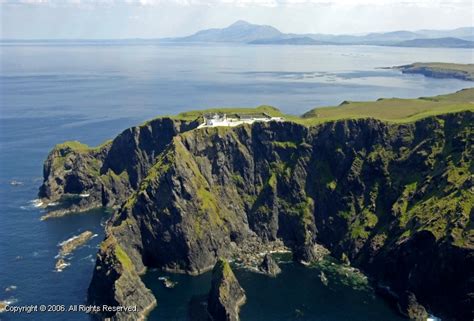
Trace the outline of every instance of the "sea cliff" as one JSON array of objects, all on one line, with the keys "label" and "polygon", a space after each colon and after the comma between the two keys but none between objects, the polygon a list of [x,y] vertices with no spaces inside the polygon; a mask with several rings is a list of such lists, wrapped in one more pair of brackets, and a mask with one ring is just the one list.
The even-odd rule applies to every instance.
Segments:
[{"label": "sea cliff", "polygon": [[326,121],[308,125],[294,121],[257,123],[230,128],[224,127],[196,129],[199,120],[161,118],[125,131],[112,141],[93,149],[61,145],[52,151],[45,164],[45,180],[40,193],[45,201],[59,200],[70,194],[89,196],[80,198],[74,209],[102,206],[117,207],[106,228],[106,237],[99,251],[88,297],[92,304],[139,305],[140,315],[116,314],[117,320],[133,320],[144,317],[157,301],[138,276],[150,266],[171,271],[198,274],[213,268],[219,257],[232,258],[240,244],[253,237],[262,243],[281,241],[292,251],[295,261],[310,262],[318,258],[317,248],[322,245],[336,257],[345,257],[368,274],[399,306],[401,313],[413,319],[419,319],[425,308],[439,315],[460,320],[471,320],[474,288],[474,244],[472,224],[474,192],[473,159],[473,111],[466,111],[429,116],[413,121],[396,123],[368,118]]}]

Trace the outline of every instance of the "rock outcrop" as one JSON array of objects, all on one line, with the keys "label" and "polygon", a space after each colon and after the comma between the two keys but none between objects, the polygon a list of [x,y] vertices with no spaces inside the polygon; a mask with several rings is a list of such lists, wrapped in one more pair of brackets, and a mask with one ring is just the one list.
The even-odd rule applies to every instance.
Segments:
[{"label": "rock outcrop", "polygon": [[306,126],[292,122],[271,122],[227,128],[223,127],[195,129],[197,122],[168,119],[155,120],[147,124],[127,130],[110,143],[96,149],[55,148],[45,164],[45,182],[40,192],[45,201],[54,201],[71,194],[90,196],[82,198],[78,208],[102,205],[118,207],[107,226],[106,238],[99,252],[89,292],[89,301],[100,304],[139,304],[143,311],[156,302],[138,276],[148,267],[157,267],[172,271],[199,274],[212,268],[219,257],[232,258],[238,245],[252,237],[263,243],[280,241],[291,250],[296,261],[311,262],[319,258],[318,244],[322,244],[336,257],[346,255],[351,264],[366,271],[377,281],[390,287],[399,302],[412,302],[407,293],[415,294],[417,302],[438,315],[471,321],[474,289],[474,240],[472,236],[473,202],[474,197],[472,112],[467,111],[425,118],[412,123],[387,123],[372,119],[344,120]]},{"label": "rock outcrop", "polygon": [[411,320],[418,321],[426,321],[429,316],[424,307],[418,303],[416,298],[413,293],[406,293],[398,303],[400,312]]},{"label": "rock outcrop", "polygon": [[[39,192],[39,197],[44,205],[52,205],[47,207],[48,212],[42,219],[47,219],[103,206],[108,207],[119,207],[137,188],[139,184],[154,164],[157,158],[169,144],[175,135],[197,127],[199,123],[195,121],[183,121],[166,118],[158,118],[142,125],[125,130],[114,139],[94,148],[90,148],[86,145],[74,141],[56,145],[54,149],[50,152],[45,162],[43,172],[44,180]],[[60,205],[54,205],[60,201]]]},{"label": "rock outcrop", "polygon": [[55,265],[56,272],[62,272],[66,267],[70,265],[65,259],[74,251],[79,247],[80,247],[89,241],[94,235],[91,231],[86,231],[65,241],[60,244],[60,248],[58,254],[58,259]]},{"label": "rock outcrop", "polygon": [[281,271],[280,267],[278,265],[272,257],[271,254],[266,254],[263,259],[263,260],[258,269],[261,272],[270,276],[274,276],[278,275]]},{"label": "rock outcrop", "polygon": [[96,306],[125,307],[136,306],[136,311],[102,311],[93,316],[100,319],[114,318],[112,320],[125,321],[129,321],[144,320],[148,314],[156,305],[156,299],[150,290],[146,288],[139,275],[145,271],[136,268],[129,256],[114,237],[109,237],[102,244],[96,262],[91,283],[88,292],[88,304]]},{"label": "rock outcrop", "polygon": [[208,304],[207,308],[210,320],[215,321],[239,321],[239,312],[240,306],[244,304],[246,299],[245,293],[235,276],[228,262],[223,259],[219,259],[215,265],[212,272],[212,283],[208,298]]}]

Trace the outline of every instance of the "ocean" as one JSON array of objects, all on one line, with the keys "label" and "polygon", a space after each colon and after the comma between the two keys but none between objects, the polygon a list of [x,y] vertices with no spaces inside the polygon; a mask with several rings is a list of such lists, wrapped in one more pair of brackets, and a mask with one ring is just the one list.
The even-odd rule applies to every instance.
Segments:
[{"label": "ocean", "polygon": [[[356,46],[262,46],[240,45],[181,45],[76,44],[60,43],[0,43],[0,298],[19,305],[40,304],[84,304],[98,246],[104,235],[103,226],[109,214],[102,210],[41,222],[42,210],[33,205],[42,179],[42,163],[54,144],[67,140],[77,140],[92,145],[96,145],[116,135],[126,128],[156,116],[212,107],[273,105],[290,114],[301,114],[312,108],[338,104],[345,100],[374,100],[381,97],[417,97],[449,93],[472,86],[471,82],[449,79],[432,79],[417,75],[404,75],[397,71],[379,68],[421,61],[473,63],[472,49],[432,49]],[[400,320],[395,312],[383,301],[368,290],[360,290],[331,279],[328,287],[320,282],[317,271],[286,263],[280,277],[272,279],[237,268],[236,273],[247,293],[248,302],[242,309],[242,321],[261,320]],[[187,320],[193,298],[204,295],[209,285],[209,273],[196,277],[177,275],[178,284],[175,289],[164,289],[158,281],[159,271],[152,271],[143,278],[158,296],[158,306],[150,316],[150,320]],[[97,236],[73,254],[63,272],[54,272],[59,243],[86,230],[92,230]],[[28,314],[0,314],[0,320],[89,320],[88,315],[81,313],[38,313]]]}]

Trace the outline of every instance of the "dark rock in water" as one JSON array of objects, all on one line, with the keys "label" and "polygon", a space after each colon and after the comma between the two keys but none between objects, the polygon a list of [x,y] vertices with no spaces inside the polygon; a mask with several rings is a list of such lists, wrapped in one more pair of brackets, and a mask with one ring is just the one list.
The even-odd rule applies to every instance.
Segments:
[{"label": "dark rock in water", "polygon": [[399,309],[402,314],[406,316],[411,320],[418,321],[426,321],[429,316],[424,307],[418,303],[416,298],[414,294],[409,292],[406,292],[399,301]]},{"label": "dark rock in water", "polygon": [[270,254],[266,254],[261,264],[258,268],[260,272],[267,274],[271,276],[275,276],[281,272],[281,270],[276,262],[275,262]]},{"label": "dark rock in water", "polygon": [[328,285],[328,281],[327,277],[323,271],[321,271],[319,275],[321,282],[326,286]]},{"label": "dark rock in water", "polygon": [[55,266],[55,270],[58,272],[62,272],[68,265],[69,267],[69,263],[67,263],[63,258],[59,258],[56,263]]},{"label": "dark rock in water", "polygon": [[245,293],[236,278],[228,262],[223,259],[219,259],[215,265],[212,274],[212,283],[208,298],[208,312],[211,321],[239,321],[239,312],[240,306],[244,304],[246,299]]}]

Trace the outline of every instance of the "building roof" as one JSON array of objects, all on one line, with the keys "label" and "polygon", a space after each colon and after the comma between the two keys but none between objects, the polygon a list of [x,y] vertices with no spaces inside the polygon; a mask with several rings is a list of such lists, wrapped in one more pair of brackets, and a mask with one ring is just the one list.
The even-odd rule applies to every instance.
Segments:
[{"label": "building roof", "polygon": [[238,113],[238,114],[235,115],[240,119],[245,119],[262,118],[270,118],[267,114],[263,113],[259,113],[243,114]]}]

